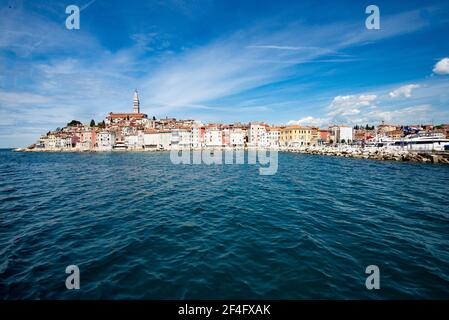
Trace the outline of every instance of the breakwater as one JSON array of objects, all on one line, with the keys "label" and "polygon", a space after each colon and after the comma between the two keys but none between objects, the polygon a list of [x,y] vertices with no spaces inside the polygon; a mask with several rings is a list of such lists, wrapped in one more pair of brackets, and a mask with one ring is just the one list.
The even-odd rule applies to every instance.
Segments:
[{"label": "breakwater", "polygon": [[339,146],[314,146],[291,148],[284,149],[285,151],[312,154],[331,156],[349,157],[363,159],[395,161],[422,162],[420,163],[436,163],[449,164],[449,153],[445,152],[413,151],[374,147],[351,146],[341,145]]}]

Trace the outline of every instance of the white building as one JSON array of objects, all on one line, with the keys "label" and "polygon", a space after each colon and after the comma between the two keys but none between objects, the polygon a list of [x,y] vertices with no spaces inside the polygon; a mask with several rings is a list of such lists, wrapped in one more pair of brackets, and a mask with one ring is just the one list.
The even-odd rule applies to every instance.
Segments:
[{"label": "white building", "polygon": [[218,129],[214,128],[207,128],[205,131],[205,145],[208,147],[222,147],[223,145],[223,140],[222,131]]},{"label": "white building", "polygon": [[196,125],[192,127],[191,134],[192,147],[195,148],[201,148],[204,144],[204,128],[201,127],[197,125]]},{"label": "white building", "polygon": [[335,141],[333,142],[342,143],[349,143],[353,141],[353,128],[349,126],[332,126],[330,128],[329,126],[329,131],[331,138]]},{"label": "white building", "polygon": [[126,146],[130,149],[143,149],[144,145],[144,135],[142,131],[138,131],[137,134],[126,136],[125,137],[125,142]]},{"label": "white building", "polygon": [[63,137],[65,138],[61,138],[60,142],[61,144],[61,148],[65,149],[69,149],[72,148],[72,138],[70,137]]},{"label": "white building", "polygon": [[249,127],[248,134],[248,142],[249,146],[254,147],[263,147],[267,146],[267,133],[266,126],[261,124],[257,122],[251,122]]},{"label": "white building", "polygon": [[182,148],[191,148],[193,143],[192,142],[192,132],[189,130],[180,130],[179,133],[180,136],[179,145]]},{"label": "white building", "polygon": [[60,142],[60,138],[52,134],[48,136],[46,141],[45,144],[45,148],[50,149],[54,149],[58,147],[59,147]]},{"label": "white building", "polygon": [[99,150],[112,150],[112,149],[116,142],[116,137],[115,132],[103,131],[98,134],[98,136],[97,141]]},{"label": "white building", "polygon": [[234,129],[230,131],[230,139],[229,143],[231,147],[243,147],[245,142],[245,131],[241,129]]},{"label": "white building", "polygon": [[190,131],[185,129],[173,129],[171,132],[171,147],[175,149],[180,148],[190,148],[192,144],[192,136]]},{"label": "white building", "polygon": [[146,149],[169,149],[171,145],[171,140],[172,136],[171,132],[156,132],[152,133],[148,133],[144,134],[144,144]]},{"label": "white building", "polygon": [[267,147],[269,147],[273,148],[279,147],[280,134],[280,130],[278,129],[273,128],[269,128],[267,132]]}]

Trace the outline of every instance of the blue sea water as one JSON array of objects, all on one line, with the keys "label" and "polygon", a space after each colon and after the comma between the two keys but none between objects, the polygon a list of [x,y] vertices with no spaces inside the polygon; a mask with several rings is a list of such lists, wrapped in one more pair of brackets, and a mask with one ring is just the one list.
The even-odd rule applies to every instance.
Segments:
[{"label": "blue sea water", "polygon": [[[257,165],[173,165],[167,153],[18,153],[0,149],[0,299],[214,299],[229,298],[302,299],[449,299],[449,166],[364,160],[284,153],[279,154],[279,170],[274,176],[260,176]],[[67,290],[65,267],[72,264],[80,266],[81,290]],[[380,267],[380,290],[367,290],[365,269],[369,264]]]}]

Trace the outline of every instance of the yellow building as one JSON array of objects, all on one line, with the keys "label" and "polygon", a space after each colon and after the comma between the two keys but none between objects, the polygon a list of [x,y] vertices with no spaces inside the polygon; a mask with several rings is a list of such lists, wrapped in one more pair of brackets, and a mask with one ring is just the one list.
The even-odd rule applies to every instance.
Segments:
[{"label": "yellow building", "polygon": [[280,134],[280,146],[292,146],[294,147],[299,146],[308,146],[316,144],[319,139],[319,129],[314,127],[294,125],[288,126],[281,129]]}]

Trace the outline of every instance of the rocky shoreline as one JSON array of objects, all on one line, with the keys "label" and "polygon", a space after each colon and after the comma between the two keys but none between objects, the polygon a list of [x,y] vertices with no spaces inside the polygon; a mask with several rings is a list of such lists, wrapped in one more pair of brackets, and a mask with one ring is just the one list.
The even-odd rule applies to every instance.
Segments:
[{"label": "rocky shoreline", "polygon": [[287,149],[287,151],[300,153],[322,155],[331,156],[348,157],[362,159],[389,161],[418,162],[423,163],[434,163],[449,164],[449,152],[442,153],[422,152],[412,152],[405,150],[395,150],[383,148],[369,148],[346,146],[311,146],[307,147]]}]

